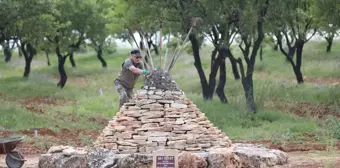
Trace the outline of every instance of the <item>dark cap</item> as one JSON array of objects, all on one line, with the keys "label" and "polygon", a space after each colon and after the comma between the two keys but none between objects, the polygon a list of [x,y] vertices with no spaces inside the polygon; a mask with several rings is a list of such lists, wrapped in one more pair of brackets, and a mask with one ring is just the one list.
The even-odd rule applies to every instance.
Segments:
[{"label": "dark cap", "polygon": [[133,56],[141,57],[140,51],[138,50],[132,50],[131,53],[132,57]]}]

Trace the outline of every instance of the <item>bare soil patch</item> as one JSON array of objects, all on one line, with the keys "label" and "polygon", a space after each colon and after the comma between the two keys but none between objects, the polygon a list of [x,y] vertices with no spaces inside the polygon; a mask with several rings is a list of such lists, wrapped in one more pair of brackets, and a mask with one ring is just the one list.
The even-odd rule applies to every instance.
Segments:
[{"label": "bare soil patch", "polygon": [[20,101],[20,104],[22,104],[26,110],[36,113],[44,113],[45,111],[44,105],[55,106],[59,106],[63,105],[68,102],[70,102],[73,104],[75,104],[76,100],[71,100],[61,99],[53,97],[47,97],[49,96],[40,97],[37,96],[33,97],[27,97],[23,100]]},{"label": "bare soil patch", "polygon": [[[275,144],[271,141],[267,141],[269,140],[265,141],[233,141],[233,143],[244,143],[257,144],[261,144],[271,149],[277,149],[286,152],[293,152],[312,151],[325,151],[331,148],[326,144],[321,144],[316,142],[312,140],[307,140],[302,143],[299,143],[287,142],[284,144]],[[339,150],[340,152],[340,141],[337,141],[337,142],[332,149]]]},{"label": "bare soil patch", "polygon": [[[309,83],[317,84],[319,85],[324,84],[336,86],[334,85],[340,85],[340,78],[332,77],[320,77],[304,76],[304,82]],[[276,76],[272,76],[263,72],[258,72],[260,73],[256,73],[256,77],[261,78],[259,79],[264,79],[269,77],[270,78],[278,80],[288,81],[292,82],[296,82],[296,78],[294,77]]]},{"label": "bare soil patch", "polygon": [[265,103],[265,107],[271,108],[282,111],[292,113],[298,116],[307,117],[316,117],[320,119],[325,119],[328,115],[332,115],[337,117],[340,118],[340,108],[333,105],[319,104],[314,104],[307,102],[298,102],[294,103],[284,102],[276,100],[273,100],[275,101]]}]

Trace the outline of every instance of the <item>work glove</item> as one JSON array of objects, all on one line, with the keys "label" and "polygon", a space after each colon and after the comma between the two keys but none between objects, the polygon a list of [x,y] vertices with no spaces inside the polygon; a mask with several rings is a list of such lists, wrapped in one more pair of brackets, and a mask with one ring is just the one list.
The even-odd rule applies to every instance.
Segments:
[{"label": "work glove", "polygon": [[142,71],[142,74],[146,76],[147,75],[149,74],[149,71],[145,69]]}]

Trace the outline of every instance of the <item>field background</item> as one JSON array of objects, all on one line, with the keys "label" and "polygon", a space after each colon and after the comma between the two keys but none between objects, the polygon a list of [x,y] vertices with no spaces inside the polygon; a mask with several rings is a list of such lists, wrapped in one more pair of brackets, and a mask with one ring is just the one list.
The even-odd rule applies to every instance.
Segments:
[{"label": "field background", "polygon": [[[194,66],[193,56],[185,52],[182,53],[171,74],[176,81],[186,94],[214,124],[227,133],[233,142],[247,142],[264,144],[270,147],[288,151],[320,150],[327,151],[337,151],[340,147],[340,41],[335,41],[331,53],[326,53],[326,42],[309,42],[304,48],[302,64],[302,72],[305,78],[305,84],[297,85],[291,65],[285,61],[285,57],[278,51],[274,51],[271,46],[265,46],[263,60],[257,57],[254,78],[255,99],[259,109],[257,114],[250,114],[246,112],[243,88],[240,81],[233,78],[230,65],[227,63],[227,83],[225,89],[229,104],[221,104],[216,95],[213,101],[205,102],[202,97],[200,84],[197,72]],[[116,53],[103,55],[109,65],[106,69],[102,68],[100,63],[93,51],[76,53],[75,58],[77,68],[72,68],[68,59],[65,65],[68,76],[68,80],[64,89],[57,88],[58,75],[57,66],[57,59],[56,55],[51,55],[51,66],[47,66],[45,55],[41,54],[34,58],[30,75],[28,79],[22,78],[24,67],[24,57],[19,57],[14,53],[12,61],[6,64],[2,55],[0,55],[0,138],[17,135],[25,135],[25,141],[21,148],[26,153],[40,153],[45,151],[51,146],[57,144],[80,146],[90,145],[118,110],[118,95],[114,87],[113,82],[120,70],[121,64],[128,56],[130,48],[118,48]],[[211,46],[206,46],[200,51],[207,78],[209,75]],[[241,57],[241,52],[237,47],[233,46],[234,57]],[[143,79],[141,77],[135,89],[140,88]],[[154,62],[158,66],[159,59],[155,55]],[[38,129],[38,136],[34,136],[34,128]],[[103,95],[99,94],[102,89]]]}]

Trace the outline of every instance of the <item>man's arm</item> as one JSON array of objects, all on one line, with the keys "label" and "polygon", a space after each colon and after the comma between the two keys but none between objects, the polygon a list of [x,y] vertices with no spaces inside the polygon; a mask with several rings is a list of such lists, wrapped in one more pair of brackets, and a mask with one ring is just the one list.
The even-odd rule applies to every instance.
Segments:
[{"label": "man's arm", "polygon": [[133,72],[140,75],[143,74],[143,70],[140,69],[135,67],[134,65],[131,65],[128,69]]}]

